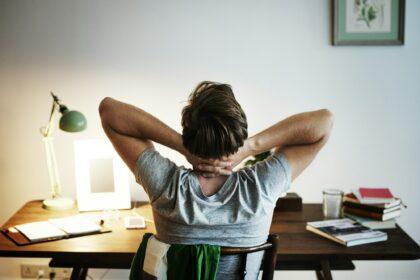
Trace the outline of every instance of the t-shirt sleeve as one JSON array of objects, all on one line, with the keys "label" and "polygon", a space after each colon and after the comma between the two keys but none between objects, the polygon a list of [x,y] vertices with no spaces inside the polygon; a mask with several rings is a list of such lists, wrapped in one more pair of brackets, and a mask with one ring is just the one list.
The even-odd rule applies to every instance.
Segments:
[{"label": "t-shirt sleeve", "polygon": [[142,185],[148,195],[151,202],[153,202],[160,197],[163,191],[169,186],[174,175],[177,169],[177,165],[168,159],[162,156],[153,148],[148,148],[140,155],[136,162],[135,171],[135,176],[136,182]]},{"label": "t-shirt sleeve", "polygon": [[275,153],[268,158],[256,164],[250,168],[252,175],[255,179],[256,183],[261,189],[262,193],[266,195],[268,199],[272,200],[274,202],[279,198],[281,194],[285,192],[290,188],[291,180],[291,169],[289,164],[284,154],[280,153]]}]

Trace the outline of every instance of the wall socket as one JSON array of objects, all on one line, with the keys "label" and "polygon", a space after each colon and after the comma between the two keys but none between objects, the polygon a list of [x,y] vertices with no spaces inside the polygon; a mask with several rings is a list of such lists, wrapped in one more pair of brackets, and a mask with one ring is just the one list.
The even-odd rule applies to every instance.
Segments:
[{"label": "wall socket", "polygon": [[50,273],[54,271],[55,275],[53,279],[70,279],[72,269],[70,268],[62,268],[50,267],[46,264],[27,263],[29,264],[21,264],[20,269],[21,267],[21,278],[50,279]]}]

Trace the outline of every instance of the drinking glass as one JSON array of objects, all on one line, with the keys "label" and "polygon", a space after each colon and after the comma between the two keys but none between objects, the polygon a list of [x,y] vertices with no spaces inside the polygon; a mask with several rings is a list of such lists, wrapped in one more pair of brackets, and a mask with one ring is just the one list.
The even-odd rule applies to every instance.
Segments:
[{"label": "drinking glass", "polygon": [[329,219],[335,219],[340,218],[342,205],[343,193],[341,190],[335,189],[326,189],[324,190],[323,191],[323,210],[324,218]]}]

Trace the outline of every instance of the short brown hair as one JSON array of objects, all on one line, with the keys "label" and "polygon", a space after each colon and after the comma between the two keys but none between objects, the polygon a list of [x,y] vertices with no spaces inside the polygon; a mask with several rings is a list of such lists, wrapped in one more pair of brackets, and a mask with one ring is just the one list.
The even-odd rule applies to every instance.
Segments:
[{"label": "short brown hair", "polygon": [[183,130],[182,134],[183,144],[188,151],[194,155],[204,158],[219,158],[233,154],[244,144],[244,140],[248,137],[247,128],[247,120],[245,114],[236,99],[230,85],[207,81],[202,81],[189,96],[188,105],[182,110],[182,124]]}]

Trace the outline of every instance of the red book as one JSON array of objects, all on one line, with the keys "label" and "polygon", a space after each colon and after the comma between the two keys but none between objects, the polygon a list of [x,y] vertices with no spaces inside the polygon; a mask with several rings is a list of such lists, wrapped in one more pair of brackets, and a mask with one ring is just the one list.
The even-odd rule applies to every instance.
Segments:
[{"label": "red book", "polygon": [[373,198],[371,199],[378,198],[391,199],[394,197],[388,188],[364,188],[362,187],[358,189],[362,198]]},{"label": "red book", "polygon": [[357,190],[353,192],[354,194],[357,198],[362,204],[375,204],[390,203],[396,200],[388,188],[364,188],[362,187]]}]

